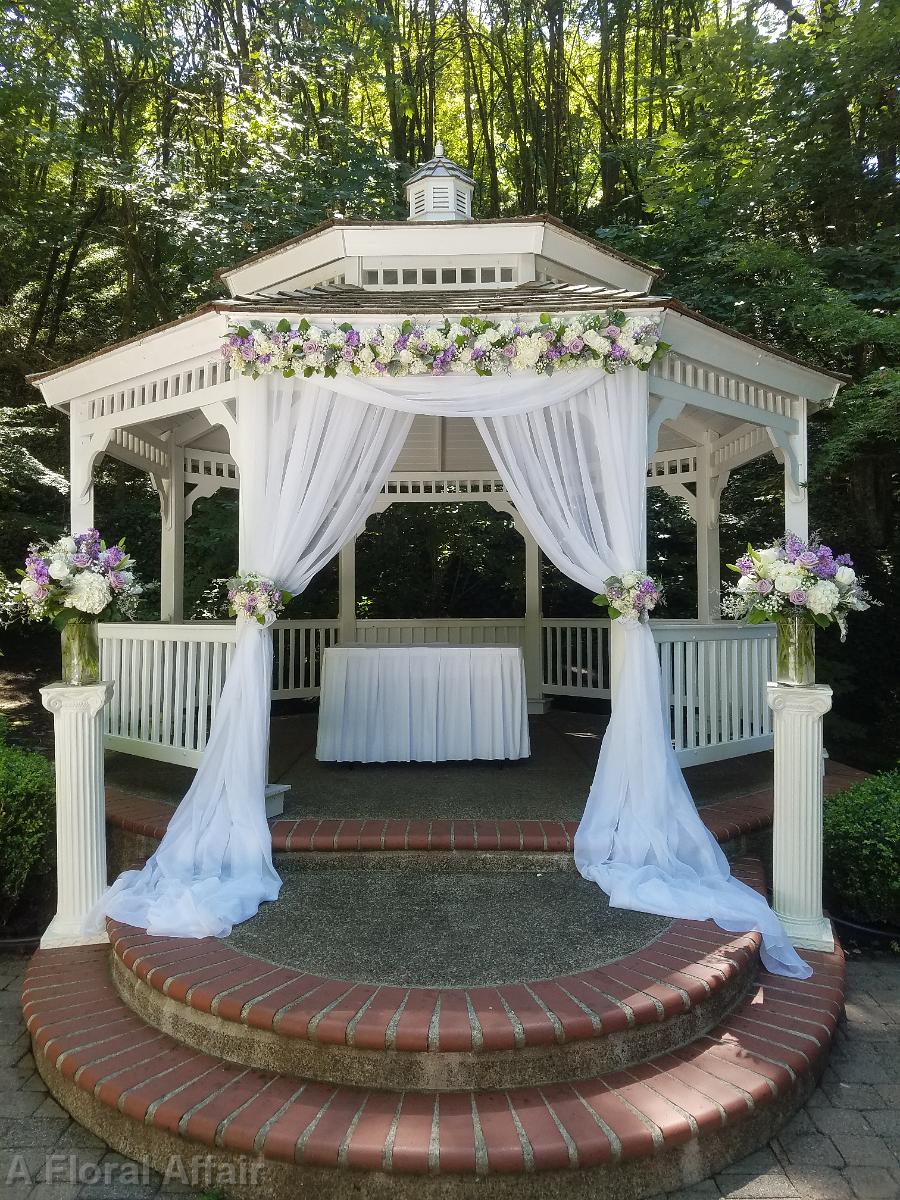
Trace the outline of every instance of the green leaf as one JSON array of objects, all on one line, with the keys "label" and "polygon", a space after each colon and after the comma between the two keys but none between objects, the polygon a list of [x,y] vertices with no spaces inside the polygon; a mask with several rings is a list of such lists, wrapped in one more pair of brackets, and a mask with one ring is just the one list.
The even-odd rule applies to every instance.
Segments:
[{"label": "green leaf", "polygon": [[283,318],[276,324],[276,331],[279,333],[285,333],[289,332],[291,328],[290,322],[287,318]]},{"label": "green leaf", "polygon": [[241,325],[234,330],[238,337],[246,338],[250,336],[250,329],[245,326]]}]

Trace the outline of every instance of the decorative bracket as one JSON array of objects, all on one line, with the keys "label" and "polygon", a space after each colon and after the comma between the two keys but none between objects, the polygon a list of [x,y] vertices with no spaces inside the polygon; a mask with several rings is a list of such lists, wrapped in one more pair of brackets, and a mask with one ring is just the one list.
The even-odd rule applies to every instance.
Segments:
[{"label": "decorative bracket", "polygon": [[685,402],[668,397],[662,397],[658,401],[648,421],[648,444],[647,451],[649,459],[657,452],[660,432],[662,426],[665,422],[679,417],[685,406]]}]

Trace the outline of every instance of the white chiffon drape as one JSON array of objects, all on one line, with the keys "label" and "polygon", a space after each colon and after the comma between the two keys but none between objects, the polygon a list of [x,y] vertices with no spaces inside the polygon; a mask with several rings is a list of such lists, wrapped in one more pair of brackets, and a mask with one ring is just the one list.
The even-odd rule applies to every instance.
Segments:
[{"label": "white chiffon drape", "polygon": [[[630,367],[610,376],[600,370],[558,373],[550,378],[517,373],[504,377],[414,377],[374,380],[340,376],[333,380],[240,380],[241,388],[255,388],[253,419],[239,421],[243,563],[296,594],[361,526],[402,447],[414,413],[474,418],[524,522],[548,558],[565,574],[596,593],[610,575],[645,567],[648,376]],[[624,645],[615,703],[574,847],[578,869],[608,892],[612,905],[674,917],[712,919],[728,931],[760,930],[763,962],[773,971],[802,977],[810,974],[762,896],[732,877],[724,855],[700,819],[675,758],[652,630],[644,623],[620,626]],[[272,651],[270,633],[252,625],[242,629],[197,779],[174,815],[160,848],[142,871],[123,875],[101,903],[102,911],[152,932],[186,936],[222,935],[279,892],[264,811]]]},{"label": "white chiffon drape", "polygon": [[[108,915],[151,933],[185,937],[227,936],[233,925],[253,915],[263,901],[277,898],[281,882],[272,864],[271,841],[265,810],[272,667],[272,632],[253,621],[240,621],[235,649],[205,751],[192,785],[173,816],[159,848],[140,871],[125,872],[102,899],[94,915],[95,922]],[[410,415],[339,396],[323,384],[270,377],[255,386],[253,421],[239,422],[239,441],[233,452],[240,468],[242,567],[273,578],[281,588],[298,594],[344,544],[359,532],[405,441],[412,419]]]}]

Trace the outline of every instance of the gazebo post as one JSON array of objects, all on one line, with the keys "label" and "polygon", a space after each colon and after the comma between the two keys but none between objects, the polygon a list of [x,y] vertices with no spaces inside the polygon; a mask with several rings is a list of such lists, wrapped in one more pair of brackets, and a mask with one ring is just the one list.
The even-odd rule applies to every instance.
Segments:
[{"label": "gazebo post", "polygon": [[182,447],[173,441],[171,448],[169,475],[167,482],[165,503],[161,505],[160,620],[164,622],[180,623],[184,620],[183,601],[185,503],[184,474],[184,452]]},{"label": "gazebo post", "polygon": [[91,437],[84,435],[77,420],[72,416],[70,424],[70,530],[73,535],[94,527],[94,489],[92,471],[94,455]]},{"label": "gazebo post", "polygon": [[727,477],[712,473],[712,444],[716,439],[716,434],[708,433],[698,449],[695,515],[696,533],[697,607],[699,623],[706,624],[720,619],[720,583],[721,567],[719,517],[721,492]]},{"label": "gazebo post", "polygon": [[519,527],[523,537],[525,549],[525,615],[523,645],[523,652],[527,689],[529,713],[541,713],[546,712],[550,703],[543,698],[543,680],[541,555],[538,543],[522,523]]},{"label": "gazebo post", "polygon": [[356,555],[356,539],[355,537],[340,550],[338,557],[339,607],[338,617],[339,631],[339,641],[343,644],[352,643],[357,640],[356,623],[356,575],[355,571]]},{"label": "gazebo post", "polygon": [[786,436],[787,451],[784,455],[785,504],[785,528],[787,532],[792,532],[805,541],[809,534],[807,476],[808,470],[807,402],[804,398],[792,400],[791,415],[798,421],[798,432]]}]

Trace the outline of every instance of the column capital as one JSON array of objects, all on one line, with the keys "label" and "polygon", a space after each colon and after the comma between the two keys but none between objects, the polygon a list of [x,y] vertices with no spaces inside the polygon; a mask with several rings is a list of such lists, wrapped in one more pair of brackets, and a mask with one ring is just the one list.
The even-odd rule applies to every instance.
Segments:
[{"label": "column capital", "polygon": [[65,712],[86,712],[92,716],[98,714],[112,696],[114,688],[113,681],[102,681],[95,684],[74,686],[59,682],[42,687],[40,691],[43,707],[55,715]]},{"label": "column capital", "polygon": [[801,714],[805,713],[815,717],[822,716],[831,709],[833,692],[830,686],[818,684],[804,687],[793,687],[770,682],[767,686],[767,704],[775,713],[788,712]]}]

